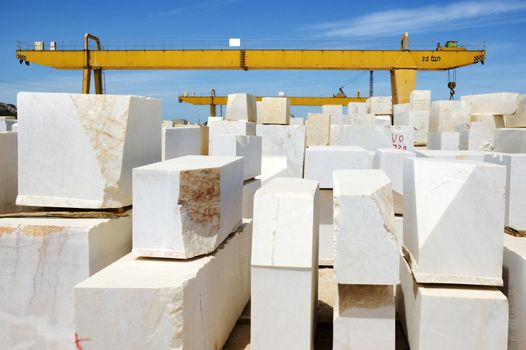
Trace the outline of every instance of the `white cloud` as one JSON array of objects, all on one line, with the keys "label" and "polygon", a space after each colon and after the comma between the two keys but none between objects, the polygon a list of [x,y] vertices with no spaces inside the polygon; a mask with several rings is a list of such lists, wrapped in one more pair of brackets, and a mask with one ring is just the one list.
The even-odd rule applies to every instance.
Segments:
[{"label": "white cloud", "polygon": [[363,37],[398,36],[407,31],[412,33],[486,26],[501,22],[505,18],[514,21],[526,21],[524,14],[526,7],[526,2],[475,1],[456,2],[445,6],[428,6],[416,8],[402,8],[393,10],[379,11],[362,16],[338,21],[326,22],[314,25],[308,29],[317,31],[319,36],[330,38],[350,38]]}]

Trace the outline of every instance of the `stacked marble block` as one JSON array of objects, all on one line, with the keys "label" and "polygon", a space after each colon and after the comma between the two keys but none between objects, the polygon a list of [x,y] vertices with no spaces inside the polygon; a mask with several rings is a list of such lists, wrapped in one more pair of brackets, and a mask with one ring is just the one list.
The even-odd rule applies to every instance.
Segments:
[{"label": "stacked marble block", "polygon": [[403,224],[404,256],[400,265],[401,286],[397,293],[398,311],[411,348],[416,349],[452,348],[459,349],[505,349],[507,344],[508,314],[508,303],[506,297],[496,288],[502,285],[503,236],[506,176],[506,170],[504,166],[474,161],[451,159],[407,158],[404,165],[404,220]]},{"label": "stacked marble block", "polygon": [[250,253],[252,224],[250,220],[242,222],[243,159],[239,157],[213,156],[185,156],[133,169],[133,203],[134,207],[133,230],[133,252],[75,287],[76,331],[80,340],[84,339],[88,348],[156,348],[215,349],[223,346],[250,296]]},{"label": "stacked marble block", "polygon": [[318,267],[318,185],[316,181],[294,178],[276,178],[256,192],[255,201],[253,242],[252,246],[251,291],[251,349],[314,349],[315,318],[317,301]]},{"label": "stacked marble block", "polygon": [[431,90],[413,90],[410,95],[410,102],[407,104],[398,104],[393,106],[393,120],[395,126],[404,126],[408,127],[412,130],[414,137],[414,143],[419,146],[424,145],[428,142],[428,136],[431,102]]},{"label": "stacked marble block", "polygon": [[18,149],[17,144],[17,132],[7,131],[0,131],[0,214],[12,213],[18,210],[16,203],[18,177],[17,176]]},{"label": "stacked marble block", "polygon": [[368,151],[360,147],[352,146],[312,146],[307,148],[305,160],[305,171],[304,178],[306,179],[318,181],[320,189],[319,216],[319,264],[323,266],[332,266],[334,261],[333,236],[333,171],[340,169],[369,169],[369,155]]},{"label": "stacked marble block", "polygon": [[185,125],[183,126],[162,128],[162,160],[166,160],[188,155],[208,155],[209,140],[208,131],[208,126],[202,125]]},{"label": "stacked marble block", "polygon": [[[160,160],[161,154],[160,101],[142,97],[128,96],[33,93],[21,92],[17,97],[19,122],[18,137],[18,196],[16,202],[22,206],[60,208],[64,211],[73,210],[73,213],[55,217],[5,218],[0,220],[0,261],[3,271],[0,275],[0,341],[5,348],[39,348],[70,349],[75,347],[73,286],[131,251],[131,236],[132,220],[129,213],[116,214],[112,213],[91,214],[92,218],[80,219],[83,209],[120,209],[132,205],[131,186],[132,168]],[[51,217],[56,209],[47,209]]]},{"label": "stacked marble block", "polygon": [[382,170],[338,170],[334,173],[334,281],[337,285],[334,312],[333,349],[395,349],[395,300],[394,287],[399,281],[399,270],[400,251],[395,227],[391,186],[389,179]]}]

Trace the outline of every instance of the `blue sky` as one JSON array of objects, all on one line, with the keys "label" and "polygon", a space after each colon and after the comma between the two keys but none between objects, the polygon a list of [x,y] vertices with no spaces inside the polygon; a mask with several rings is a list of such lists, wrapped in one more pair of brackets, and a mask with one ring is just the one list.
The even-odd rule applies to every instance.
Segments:
[{"label": "blue sky", "polygon": [[[263,1],[219,0],[123,2],[101,1],[1,1],[2,25],[0,33],[0,102],[16,103],[16,92],[24,91],[81,92],[81,72],[56,70],[36,65],[20,65],[15,57],[17,41],[30,42],[37,40],[81,43],[85,32],[93,33],[106,42],[157,45],[175,41],[196,47],[226,46],[230,37],[239,37],[247,47],[314,48],[397,49],[401,33],[408,31],[411,49],[431,49],[438,42],[457,40],[466,45],[485,44],[487,51],[486,64],[457,69],[457,96],[469,94],[501,91],[526,92],[526,1],[385,1],[364,2],[344,1]],[[106,71],[105,78],[107,93],[151,96],[162,99],[164,119],[185,118],[204,121],[208,114],[208,106],[194,106],[177,103],[177,96],[186,91],[206,96],[213,87],[220,94],[247,92],[260,95],[275,95],[280,91],[299,96],[330,96],[342,85],[349,96],[359,90],[365,95],[368,91],[368,72],[358,71]],[[417,78],[417,89],[432,89],[434,100],[448,98],[447,72],[421,72]],[[389,72],[375,72],[375,95],[390,95]],[[295,107],[293,113],[302,117],[309,111],[318,111],[317,107]]]}]

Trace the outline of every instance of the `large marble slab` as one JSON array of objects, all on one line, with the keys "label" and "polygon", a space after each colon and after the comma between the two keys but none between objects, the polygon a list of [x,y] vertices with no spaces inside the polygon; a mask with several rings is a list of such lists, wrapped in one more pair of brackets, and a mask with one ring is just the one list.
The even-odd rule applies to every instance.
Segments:
[{"label": "large marble slab", "polygon": [[375,114],[383,115],[392,114],[392,100],[391,96],[374,96],[367,99],[366,103],[367,105],[368,113]]},{"label": "large marble slab", "polygon": [[17,211],[16,200],[17,195],[18,173],[17,160],[18,162],[17,132],[2,131],[0,134],[0,214],[11,213]]},{"label": "large marble slab", "polygon": [[273,179],[279,177],[287,177],[287,156],[270,156],[262,155],[262,171],[261,175],[256,177],[256,178],[261,180],[262,185],[264,185]]},{"label": "large marble slab", "polygon": [[431,103],[431,90],[413,90],[410,95],[410,103],[409,101],[410,110],[415,111],[430,111]]},{"label": "large marble slab", "polygon": [[161,129],[160,124],[161,104],[159,100],[135,96],[19,92],[17,98],[19,124],[18,135],[18,157],[19,167],[17,204],[31,206],[67,207],[82,208],[116,208],[132,205],[132,168],[161,160]]},{"label": "large marble slab", "polygon": [[502,249],[505,203],[506,167],[487,163],[446,159],[406,158],[404,166],[404,245],[412,255],[411,267],[416,279],[420,283],[436,283],[486,285],[498,286],[502,284]]},{"label": "large marble slab", "polygon": [[166,160],[188,155],[200,155],[202,151],[201,148],[201,128],[198,126],[185,126],[183,127],[176,127],[162,128],[162,160]]},{"label": "large marble slab", "polygon": [[526,153],[526,128],[501,128],[495,130],[495,136],[494,151],[498,152],[511,153]]},{"label": "large marble slab", "polygon": [[503,120],[505,124],[505,127],[509,128],[514,127],[526,127],[526,94],[521,94],[518,98],[518,107],[516,112],[512,114],[504,115]]},{"label": "large marble slab", "polygon": [[47,218],[10,218],[0,219],[0,342],[2,349],[75,349],[75,343],[73,287],[77,284],[129,252],[131,248],[131,217],[124,217],[112,219],[69,219]]},{"label": "large marble slab", "polygon": [[470,104],[466,101],[452,101],[443,100],[439,101],[434,101],[431,103],[431,107],[429,123],[429,133],[448,132],[455,132],[457,124],[469,124],[470,120],[470,112],[471,114]]},{"label": "large marble slab", "polygon": [[472,122],[466,126],[462,124],[457,126],[457,130],[459,133],[459,149],[464,150],[471,150],[492,151],[494,147],[494,129],[491,129],[488,123],[484,122]]},{"label": "large marble slab", "polygon": [[393,118],[395,126],[408,126],[412,128],[414,133],[414,142],[418,144],[426,144],[427,142],[429,127],[429,123],[430,111],[420,111],[406,110],[394,114],[394,118]]},{"label": "large marble slab", "polygon": [[394,216],[391,184],[389,179],[382,170],[376,169],[366,170],[338,170],[334,172],[334,204],[333,208],[334,222],[334,281],[340,284],[393,285],[399,282],[398,269],[400,254],[394,224]]},{"label": "large marble slab", "polygon": [[256,100],[256,96],[251,94],[243,93],[236,93],[234,94],[229,94],[227,100],[226,112],[225,117],[226,120],[243,120],[256,123],[257,119]]},{"label": "large marble slab", "polygon": [[439,158],[455,160],[465,160],[476,161],[480,162],[485,161],[485,157],[489,154],[488,152],[469,150],[438,150],[416,149],[415,153],[417,157],[435,158]]},{"label": "large marble slab", "polygon": [[393,286],[373,285],[351,285],[337,284],[333,321],[333,350],[359,349],[382,350],[395,349],[395,299]]},{"label": "large marble slab", "polygon": [[285,97],[265,97],[262,99],[261,110],[261,115],[260,119],[262,124],[275,124],[288,125],[290,121],[290,100]]},{"label": "large marble slab", "polygon": [[413,151],[415,142],[414,138],[415,134],[413,128],[409,126],[391,126],[391,134],[393,146],[394,149],[406,151]]},{"label": "large marble slab", "polygon": [[526,288],[526,237],[516,237],[509,235],[505,235],[504,240],[504,251],[503,270],[504,286],[502,290],[508,299],[509,305],[509,315],[508,350],[522,350],[526,349]]},{"label": "large marble slab", "polygon": [[341,117],[344,115],[343,110],[343,106],[341,105],[322,105],[322,109],[321,113],[324,114],[330,114],[332,118],[333,117],[337,117],[335,118]]},{"label": "large marble slab", "polygon": [[214,253],[199,258],[188,260],[148,259],[136,258],[131,253],[75,287],[75,331],[83,349],[221,349],[250,297],[250,267],[251,223],[247,222],[238,231],[232,234]]},{"label": "large marble slab", "polygon": [[243,172],[243,160],[239,157],[205,156],[185,156],[141,167],[134,169],[133,204],[134,209],[133,228],[133,253],[138,256],[142,256],[186,259],[209,253],[215,250],[242,221]]},{"label": "large marble slab", "polygon": [[260,136],[223,135],[219,135],[212,139],[212,150],[209,155],[216,156],[232,156],[243,157],[243,179],[246,180],[254,178],[261,174],[262,141],[262,137]]},{"label": "large marble slab", "polygon": [[347,106],[347,112],[350,116],[351,113],[363,114],[368,113],[367,110],[367,103],[365,102],[349,102]]},{"label": "large marble slab", "polygon": [[305,126],[297,125],[257,125],[257,135],[263,137],[262,154],[265,156],[287,156],[287,167],[286,176],[293,177],[303,177],[303,164],[304,160],[306,135]]},{"label": "large marble slab", "polygon": [[307,118],[306,129],[306,146],[324,146],[329,145],[330,141],[330,128],[332,115],[327,113],[323,113],[319,114],[309,113]]},{"label": "large marble slab", "polygon": [[507,343],[508,319],[508,303],[505,296],[498,289],[489,287],[441,285],[420,284],[415,281],[405,260],[401,258],[400,265],[400,276],[401,282],[396,293],[397,311],[411,350],[437,350],[448,349],[483,350],[506,349]]},{"label": "large marble slab", "polygon": [[331,145],[344,146],[357,146],[362,147],[368,150],[374,151],[379,148],[385,148],[392,147],[392,141],[391,128],[387,126],[367,125],[331,125]]},{"label": "large marble slab", "polygon": [[[460,132],[431,132],[428,134],[427,147],[428,150],[460,150]],[[458,124],[463,126],[463,124]]]},{"label": "large marble slab", "polygon": [[488,113],[504,115],[505,114],[512,114],[516,112],[518,108],[519,93],[515,93],[499,92],[500,93],[495,93],[472,95],[467,95],[461,96],[460,100],[469,103],[472,113],[476,114],[479,113]]},{"label": "large marble slab", "polygon": [[354,146],[311,146],[306,149],[305,163],[304,178],[318,181],[322,189],[333,189],[333,171],[340,169],[369,169],[369,158],[368,151],[360,147]]},{"label": "large marble slab", "polygon": [[209,134],[209,153],[213,152],[212,142],[213,138],[219,135],[239,135],[243,136],[250,135],[256,135],[256,123],[240,120],[236,121],[230,120],[222,120],[218,121],[208,122]]}]

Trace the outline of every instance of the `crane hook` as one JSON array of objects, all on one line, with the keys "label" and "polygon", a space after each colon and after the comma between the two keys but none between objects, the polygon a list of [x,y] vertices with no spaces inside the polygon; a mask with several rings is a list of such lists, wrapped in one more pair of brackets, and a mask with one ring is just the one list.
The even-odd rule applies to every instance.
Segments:
[{"label": "crane hook", "polygon": [[448,88],[450,89],[450,96],[449,100],[454,100],[454,98],[456,83],[454,81],[450,81],[448,84]]}]

